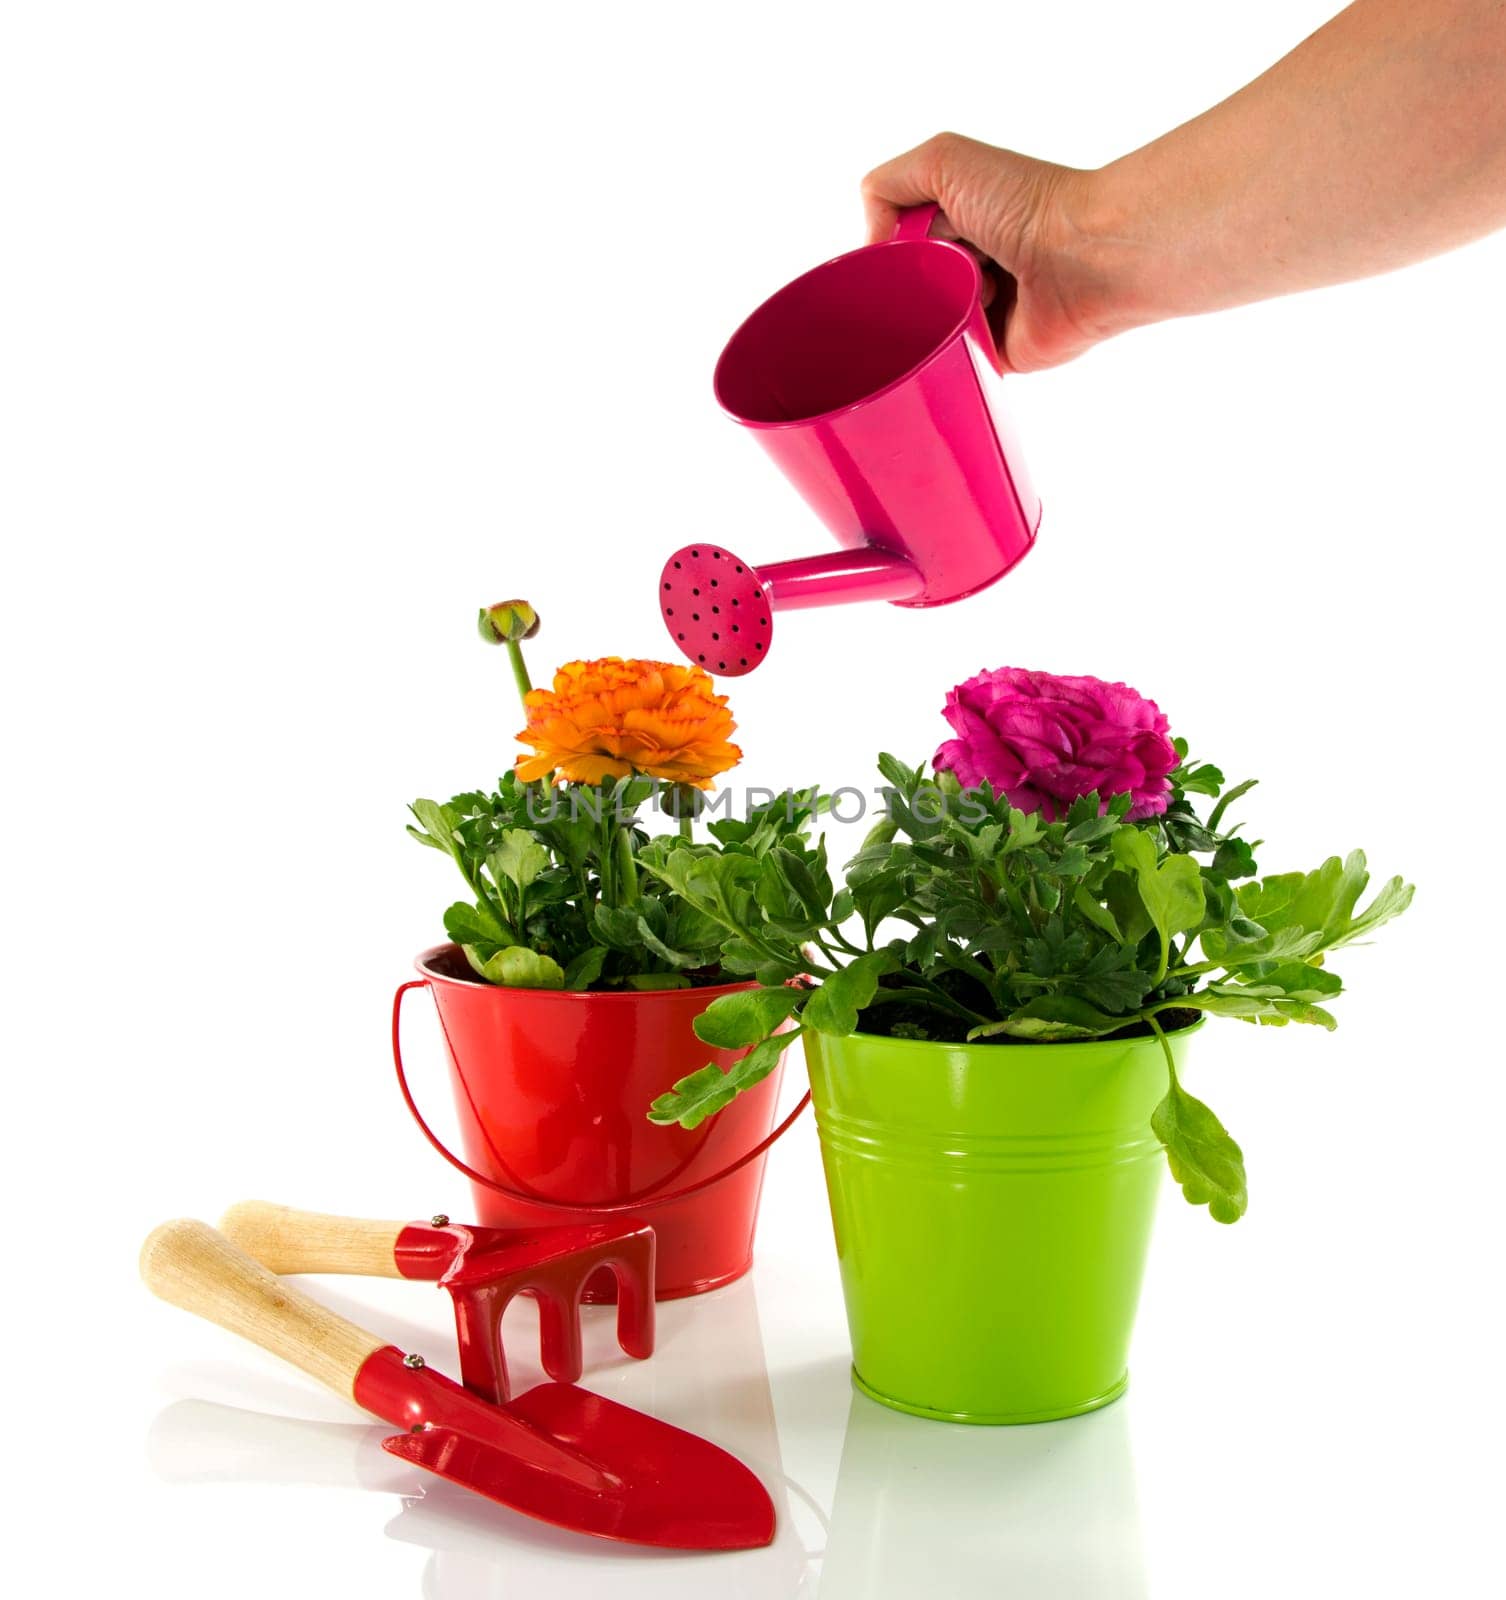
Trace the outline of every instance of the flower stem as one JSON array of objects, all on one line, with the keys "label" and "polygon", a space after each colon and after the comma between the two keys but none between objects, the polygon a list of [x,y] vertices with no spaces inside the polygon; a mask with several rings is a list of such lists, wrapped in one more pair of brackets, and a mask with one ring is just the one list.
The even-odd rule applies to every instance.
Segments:
[{"label": "flower stem", "polygon": [[523,655],[520,641],[507,640],[505,644],[519,695],[526,712],[526,697],[532,690],[532,685]]},{"label": "flower stem", "polygon": [[1170,1044],[1163,1029],[1153,1014],[1147,1014],[1144,1019],[1159,1041],[1167,1064],[1169,1077],[1169,1090],[1179,1087],[1175,1063]]},{"label": "flower stem", "polygon": [[619,824],[614,826],[615,837],[613,843],[616,860],[617,876],[617,903],[627,905],[635,904],[640,897],[636,860],[633,852],[630,834],[626,826]]}]

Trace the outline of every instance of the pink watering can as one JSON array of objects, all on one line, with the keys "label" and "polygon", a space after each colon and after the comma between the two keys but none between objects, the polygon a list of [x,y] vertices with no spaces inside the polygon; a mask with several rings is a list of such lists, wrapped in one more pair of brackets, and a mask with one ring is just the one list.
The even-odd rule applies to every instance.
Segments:
[{"label": "pink watering can", "polygon": [[701,541],[674,552],[659,577],[663,620],[684,654],[713,673],[735,676],[754,670],[770,653],[774,611],[874,600],[924,608],[960,600],[994,583],[1029,551],[1041,510],[995,393],[1000,358],[981,304],[981,271],[965,249],[927,236],[936,205],[904,210],[891,239],[844,254],[794,280],[762,304],[733,335],[718,361],[713,386],[722,409],[751,431],[841,546],[838,551],[758,566],[720,546]]}]

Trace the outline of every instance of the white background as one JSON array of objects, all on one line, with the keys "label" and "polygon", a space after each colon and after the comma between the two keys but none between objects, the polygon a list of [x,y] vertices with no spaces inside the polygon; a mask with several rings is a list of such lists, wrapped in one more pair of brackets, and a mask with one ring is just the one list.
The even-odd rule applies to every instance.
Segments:
[{"label": "white background", "polygon": [[[153,1595],[647,1593],[1193,1596],[1480,1591],[1498,1578],[1500,1367],[1499,704],[1504,237],[1387,279],[1132,335],[1056,372],[1007,382],[1047,513],[1037,551],[976,602],[927,614],[866,607],[786,618],[772,665],[731,688],[751,783],[866,783],[876,747],[928,755],[948,685],[1000,663],[1121,677],[1157,699],[1198,753],[1263,784],[1244,805],[1270,871],[1357,846],[1420,885],[1413,911],[1345,960],[1339,1033],[1210,1025],[1193,1079],[1248,1151],[1252,1210],[1228,1230],[1166,1193],[1125,1403],[1052,1429],[963,1430],[898,1418],[853,1399],[814,1136],[808,1122],[772,1159],[755,1281],[664,1314],[665,1348],[628,1372],[593,1319],[594,1381],[738,1448],[776,1484],[784,1531],[772,1552],[705,1563],[623,1553],[531,1530],[389,1464],[354,1412],[249,1347],[152,1300],[134,1281],[136,1244],[154,1222],[253,1195],[378,1217],[467,1210],[464,1185],[430,1155],[398,1106],[385,1050],[386,1003],[456,887],[402,832],[406,801],[488,782],[510,762],[519,719],[503,657],[474,639],[477,604],[521,593],[543,612],[535,673],[578,654],[664,654],[652,583],[664,553],[699,536],[766,560],[824,549],[821,529],[709,396],[713,359],[737,320],[789,276],[860,240],[863,171],[944,126],[1082,166],[1107,161],[1235,89],[1326,17],[1326,0],[1207,4],[334,5],[11,5],[0,33],[6,879],[7,1454],[29,1507],[3,1554],[13,1593],[94,1593],[128,1580]],[[395,1339],[442,1347],[445,1310],[426,1289],[350,1281],[318,1287]]]}]

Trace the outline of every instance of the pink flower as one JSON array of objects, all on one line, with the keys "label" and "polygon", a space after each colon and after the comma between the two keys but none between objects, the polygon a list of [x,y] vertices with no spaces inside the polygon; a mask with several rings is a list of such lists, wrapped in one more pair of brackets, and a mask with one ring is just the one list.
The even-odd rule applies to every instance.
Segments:
[{"label": "pink flower", "polygon": [[1179,761],[1167,732],[1168,722],[1157,706],[1126,685],[1007,667],[984,672],[951,690],[943,712],[958,737],[942,745],[933,759],[936,769],[952,771],[966,788],[986,781],[1021,811],[1043,813],[1049,822],[1064,814],[1074,799],[1095,789],[1103,798],[1127,792],[1133,796],[1132,820],[1165,812],[1170,788],[1169,775]]}]

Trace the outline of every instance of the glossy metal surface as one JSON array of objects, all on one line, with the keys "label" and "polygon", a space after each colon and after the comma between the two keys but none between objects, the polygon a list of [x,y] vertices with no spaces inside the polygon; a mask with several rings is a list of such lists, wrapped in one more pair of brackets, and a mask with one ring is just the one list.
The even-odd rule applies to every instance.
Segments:
[{"label": "glossy metal surface", "polygon": [[759,577],[776,609],[791,610],[861,599],[899,603],[919,596],[926,580],[911,561],[877,547],[860,547],[760,566]]},{"label": "glossy metal surface", "polygon": [[515,1295],[527,1295],[538,1303],[541,1357],[546,1373],[558,1382],[575,1383],[583,1373],[579,1306],[588,1283],[597,1273],[610,1272],[616,1286],[618,1342],[625,1353],[642,1360],[654,1351],[654,1230],[646,1224],[611,1220],[599,1223],[540,1229],[496,1229],[417,1223],[405,1228],[396,1241],[393,1257],[404,1277],[440,1282],[453,1297],[463,1380],[478,1396],[499,1404],[509,1399],[508,1373],[501,1331],[502,1315]]},{"label": "glossy metal surface", "polygon": [[[713,386],[724,411],[749,430],[843,548],[880,550],[914,568],[920,582],[904,595],[882,594],[855,569],[845,583],[832,573],[810,605],[883,597],[903,606],[932,606],[959,600],[995,582],[1029,551],[1041,509],[997,393],[1000,359],[981,304],[979,268],[964,249],[926,235],[937,208],[926,205],[902,213],[893,239],[844,254],[795,280],[760,306],[733,335],[718,362]],[[694,546],[673,556],[660,581],[660,605],[675,642],[714,672],[745,673],[767,658],[768,649],[721,654],[685,618],[678,591],[663,588]]]},{"label": "glossy metal surface", "polygon": [[[936,1419],[980,1423],[1038,1422],[1079,1414],[1115,1399],[1126,1387],[1128,1352],[1165,1160],[1149,1120],[1167,1085],[1166,1063],[1156,1038],[1049,1045],[949,1045],[857,1035],[841,1039],[810,1033],[806,1048],[859,1389],[887,1405]],[[1169,1036],[1180,1065],[1191,1030]]]},{"label": "glossy metal surface", "polygon": [[[425,952],[416,964],[435,1001],[448,1055],[462,1146],[468,1164],[523,1199],[474,1185],[474,1208],[486,1227],[511,1228],[601,1221],[590,1205],[630,1205],[632,1216],[652,1224],[656,1237],[655,1293],[660,1299],[701,1292],[737,1278],[749,1268],[765,1162],[762,1154],[698,1192],[657,1205],[657,1198],[719,1175],[767,1138],[773,1125],[783,1067],[696,1130],[648,1123],[649,1102],[676,1080],[712,1060],[727,1068],[741,1052],[711,1049],[694,1037],[693,1020],[715,996],[747,985],[625,994],[505,989],[475,980],[455,946],[446,944]],[[613,1300],[617,1289],[611,1273],[599,1270],[583,1295],[587,1303]]]},{"label": "glossy metal surface", "polygon": [[407,1430],[382,1442],[388,1452],[536,1519],[595,1536],[671,1548],[704,1550],[756,1548],[773,1539],[775,1519],[772,1501],[758,1478],[734,1457],[705,1440],[595,1394],[566,1384],[543,1384],[503,1406],[490,1405],[432,1369],[409,1367],[399,1349],[389,1346],[375,1352],[357,1373],[353,1396],[360,1406]]}]

